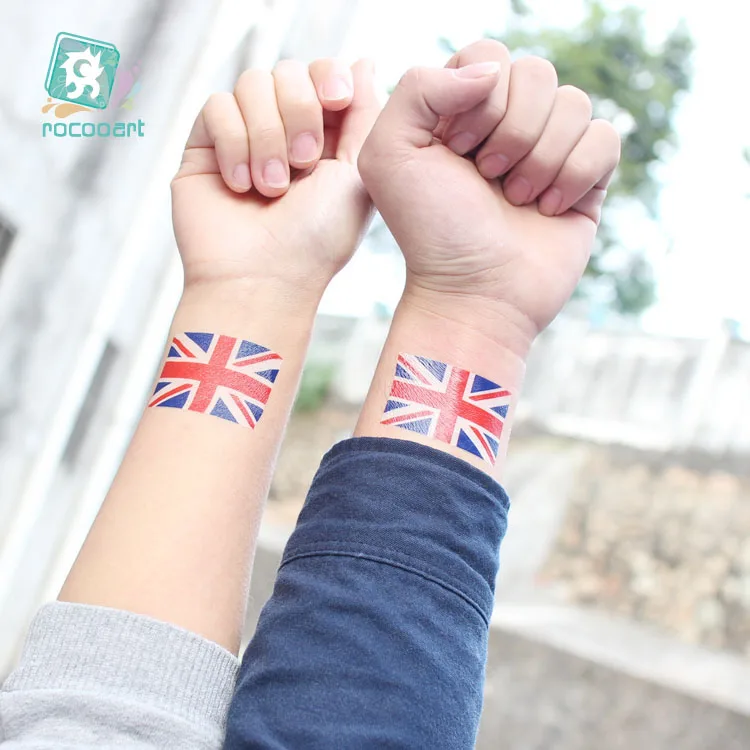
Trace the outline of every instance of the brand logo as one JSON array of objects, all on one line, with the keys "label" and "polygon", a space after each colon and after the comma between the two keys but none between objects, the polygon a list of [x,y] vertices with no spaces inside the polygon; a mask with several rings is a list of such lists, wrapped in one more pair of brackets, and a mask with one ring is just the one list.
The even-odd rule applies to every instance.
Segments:
[{"label": "brand logo", "polygon": [[45,88],[52,98],[77,104],[94,109],[104,109],[108,106],[120,57],[120,53],[114,45],[93,39],[66,33],[59,33],[56,39],[47,74]]},{"label": "brand logo", "polygon": [[[52,115],[59,120],[81,112],[92,114],[106,109],[114,102],[115,107],[122,109],[132,109],[134,98],[140,88],[140,83],[137,79],[140,69],[137,64],[120,73],[117,86],[115,80],[120,62],[120,53],[114,44],[79,35],[61,32],[57,35],[51,57],[44,86],[49,96],[46,103],[42,108],[42,113]],[[42,122],[42,136],[67,137],[144,137],[144,123],[140,118],[136,121],[108,122]]]}]

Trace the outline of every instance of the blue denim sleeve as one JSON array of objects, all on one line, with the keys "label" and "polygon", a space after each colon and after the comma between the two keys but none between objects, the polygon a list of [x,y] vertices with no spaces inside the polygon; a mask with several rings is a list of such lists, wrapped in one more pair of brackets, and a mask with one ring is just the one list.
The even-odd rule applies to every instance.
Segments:
[{"label": "blue denim sleeve", "polygon": [[474,747],[481,712],[488,632],[500,544],[506,528],[508,498],[500,486],[483,472],[448,454],[408,441],[357,437],[337,444],[323,459],[293,533],[285,550],[272,595],[261,614],[256,632],[244,656],[236,691],[230,708],[225,748],[232,750],[243,748],[318,750],[414,748],[457,750]]}]

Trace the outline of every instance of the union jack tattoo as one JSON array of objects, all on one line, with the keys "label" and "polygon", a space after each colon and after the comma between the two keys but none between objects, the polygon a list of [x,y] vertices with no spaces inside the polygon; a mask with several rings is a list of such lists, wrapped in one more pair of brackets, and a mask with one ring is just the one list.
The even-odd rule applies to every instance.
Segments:
[{"label": "union jack tattoo", "polygon": [[381,423],[409,430],[460,448],[494,465],[497,459],[501,435],[511,402],[512,395],[510,391],[479,375],[441,362],[409,354],[399,354],[395,374]]},{"label": "union jack tattoo", "polygon": [[195,332],[188,332],[174,336],[155,390],[148,407],[170,407],[209,414],[246,427],[254,428],[262,414],[279,371],[282,358],[264,347],[249,341],[218,334]]}]

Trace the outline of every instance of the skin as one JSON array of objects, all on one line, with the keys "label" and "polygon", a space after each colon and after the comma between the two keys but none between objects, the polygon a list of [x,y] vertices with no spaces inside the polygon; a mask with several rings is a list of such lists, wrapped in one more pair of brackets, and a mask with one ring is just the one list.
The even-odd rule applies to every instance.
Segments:
[{"label": "skin", "polygon": [[610,123],[591,119],[592,106],[586,93],[568,86],[558,87],[555,70],[548,61],[531,57],[511,64],[508,50],[498,42],[483,40],[460,51],[443,70],[413,69],[402,78],[362,150],[358,163],[366,186],[404,254],[408,280],[355,434],[413,439],[447,451],[501,477],[509,431],[505,429],[499,459],[494,467],[459,449],[380,422],[399,352],[421,355],[476,372],[519,393],[529,346],[568,301],[588,262],[608,184],[620,157],[620,139]]},{"label": "skin", "polygon": [[[260,421],[253,430],[201,413],[165,408],[147,408],[108,495],[61,592],[60,600],[106,606],[148,615],[198,633],[236,653],[239,649],[257,533],[278,449],[294,398],[319,299],[329,280],[350,259],[371,216],[371,204],[356,168],[357,155],[380,109],[374,91],[372,64],[362,61],[350,68],[333,59],[307,65],[283,60],[272,73],[252,70],[241,74],[233,93],[213,94],[197,117],[172,186],[174,229],[185,273],[185,287],[169,334],[202,330],[250,340],[279,353],[284,360]],[[288,182],[278,187],[263,180],[267,163],[276,160]]]}]

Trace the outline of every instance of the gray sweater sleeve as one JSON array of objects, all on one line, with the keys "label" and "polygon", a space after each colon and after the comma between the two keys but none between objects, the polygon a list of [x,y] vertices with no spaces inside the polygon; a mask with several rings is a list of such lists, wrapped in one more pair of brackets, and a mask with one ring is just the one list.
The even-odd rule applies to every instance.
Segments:
[{"label": "gray sweater sleeve", "polygon": [[166,748],[183,750],[221,748],[227,712],[237,676],[238,660],[225,649],[188,631],[142,616],[112,609],[67,603],[46,604],[34,619],[17,669],[7,678],[0,693],[0,742],[5,750],[80,750],[86,748]]}]

